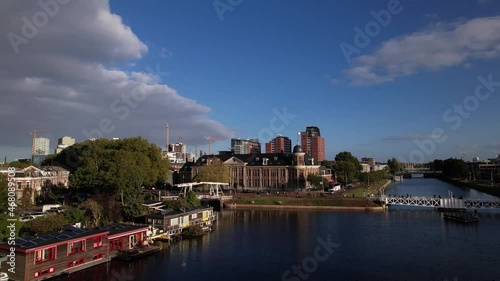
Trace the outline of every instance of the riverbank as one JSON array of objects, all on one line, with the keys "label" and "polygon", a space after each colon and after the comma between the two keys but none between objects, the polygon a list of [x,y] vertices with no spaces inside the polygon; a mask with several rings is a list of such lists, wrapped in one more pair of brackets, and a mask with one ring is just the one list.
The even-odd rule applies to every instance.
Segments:
[{"label": "riverbank", "polygon": [[302,197],[298,197],[290,195],[261,195],[251,195],[243,197],[239,197],[224,202],[223,206],[224,208],[241,209],[295,209],[324,210],[337,210],[360,211],[381,211],[385,209],[366,198],[343,198],[335,197],[330,194],[325,194],[317,196],[311,194],[311,196]]},{"label": "riverbank", "polygon": [[486,184],[482,184],[474,182],[457,180],[458,179],[451,179],[443,177],[436,177],[436,179],[440,180],[458,187],[465,188],[470,188],[496,197],[500,198],[500,187],[498,186],[493,186]]},{"label": "riverbank", "polygon": [[346,190],[342,193],[347,197],[365,197],[371,195],[376,195],[383,191],[390,185],[391,181],[392,180],[385,180],[377,183],[375,183],[367,187],[359,186],[358,187],[354,186],[352,190]]},{"label": "riverbank", "polygon": [[247,204],[243,204],[231,203],[227,204],[225,203],[223,208],[230,209],[258,209],[262,210],[271,209],[277,210],[276,209],[284,210],[282,209],[291,210],[320,210],[343,211],[368,211],[372,212],[379,211],[383,211],[386,209],[382,206],[370,207],[358,207],[336,206],[309,206],[287,205],[265,205]]}]

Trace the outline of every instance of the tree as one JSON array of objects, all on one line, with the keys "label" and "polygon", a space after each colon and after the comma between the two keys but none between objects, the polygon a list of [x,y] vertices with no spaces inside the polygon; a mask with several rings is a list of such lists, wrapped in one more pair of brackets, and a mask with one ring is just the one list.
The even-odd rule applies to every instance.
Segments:
[{"label": "tree", "polygon": [[35,236],[39,236],[58,231],[62,230],[67,223],[67,222],[63,215],[59,214],[53,214],[39,217],[25,223],[21,228],[19,232],[20,236],[25,236],[30,235]]},{"label": "tree", "polygon": [[136,196],[142,193],[142,187],[155,187],[159,184],[162,185],[166,182],[169,175],[169,161],[163,158],[160,148],[144,139],[138,137],[119,140],[98,139],[87,141],[70,146],[55,156],[51,161],[56,165],[62,166],[70,171],[69,182],[69,189],[94,194],[117,194],[121,204],[121,208],[125,217],[130,218],[141,214],[143,210],[143,196]]},{"label": "tree", "polygon": [[313,174],[308,174],[307,179],[308,182],[313,186],[319,188],[319,187],[321,183],[323,178],[321,176]]},{"label": "tree", "polygon": [[8,179],[2,174],[0,174],[0,216],[1,216],[8,211],[8,206],[9,208],[8,201]]},{"label": "tree", "polygon": [[101,205],[96,201],[92,199],[89,199],[82,203],[82,206],[89,212],[91,213],[89,215],[92,219],[92,227],[97,227],[101,225],[101,220],[103,216],[103,209]]},{"label": "tree", "polygon": [[67,222],[67,223],[72,224],[79,223],[77,222],[82,222],[84,219],[86,210],[85,209],[73,208],[67,208],[63,214],[62,214]]},{"label": "tree", "polygon": [[335,163],[333,167],[337,175],[341,182],[345,185],[353,181],[358,175],[360,170],[362,170],[362,167],[357,158],[353,156],[350,152],[345,151],[338,153],[335,157]]},{"label": "tree", "polygon": [[200,200],[197,196],[195,192],[191,191],[188,191],[186,194],[186,198],[185,198],[190,207],[196,207],[201,205],[201,201]]},{"label": "tree", "polygon": [[442,169],[443,175],[444,176],[450,178],[456,178],[463,179],[467,178],[470,174],[470,172],[468,168],[466,163],[461,159],[457,159],[449,158],[443,161]]},{"label": "tree", "polygon": [[14,161],[9,163],[8,166],[9,167],[11,167],[23,169],[32,165],[34,164],[29,160],[27,161]]},{"label": "tree", "polygon": [[393,157],[387,161],[388,168],[389,167],[391,175],[392,174],[396,174],[396,173],[401,171],[402,169],[402,165],[397,159]]},{"label": "tree", "polygon": [[229,167],[216,157],[207,158],[207,164],[201,167],[198,174],[193,178],[198,182],[217,182],[228,183],[230,174],[229,171]]},{"label": "tree", "polygon": [[28,208],[32,206],[33,206],[33,193],[31,188],[25,188],[23,191],[21,199],[20,204],[23,208]]}]

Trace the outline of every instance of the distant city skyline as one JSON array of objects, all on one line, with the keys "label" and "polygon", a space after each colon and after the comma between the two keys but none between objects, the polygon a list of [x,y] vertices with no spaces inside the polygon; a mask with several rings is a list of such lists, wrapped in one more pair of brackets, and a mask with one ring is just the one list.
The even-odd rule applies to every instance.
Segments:
[{"label": "distant city skyline", "polygon": [[[67,134],[80,142],[90,138],[122,138],[140,136],[164,148],[166,121],[171,125],[170,140],[182,139],[187,145],[208,152],[208,144],[204,136],[224,138],[212,143],[211,152],[227,151],[231,138],[258,139],[264,145],[279,134],[290,137],[293,146],[297,144],[297,133],[312,124],[318,126],[325,141],[326,159],[332,160],[338,152],[349,151],[358,158],[368,156],[383,162],[392,157],[411,162],[427,162],[435,159],[458,158],[465,152],[468,160],[493,158],[500,153],[500,132],[496,129],[500,121],[500,71],[498,67],[500,55],[500,2],[479,0],[460,1],[444,0],[437,5],[434,1],[357,0],[344,2],[322,0],[311,2],[294,0],[286,2],[246,1],[221,15],[211,2],[200,3],[144,1],[134,2],[91,0],[58,4],[57,10],[48,11],[36,1],[4,1],[0,3],[0,60],[1,122],[0,158],[30,158],[32,139],[28,132],[50,130],[39,136],[50,138],[53,152],[58,138]],[[40,15],[47,14],[47,22],[40,21]]]}]

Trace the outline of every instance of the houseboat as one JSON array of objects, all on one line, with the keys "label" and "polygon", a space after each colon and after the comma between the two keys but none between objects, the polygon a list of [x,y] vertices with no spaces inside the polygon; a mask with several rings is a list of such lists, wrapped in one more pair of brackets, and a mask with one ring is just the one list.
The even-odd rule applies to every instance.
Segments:
[{"label": "houseboat", "polygon": [[174,210],[166,210],[153,214],[145,215],[146,223],[159,230],[164,240],[165,238],[169,239],[173,237],[178,236],[182,233],[182,230],[188,227],[197,225],[207,231],[211,229],[213,223],[216,218],[214,214],[213,207],[207,206],[202,206],[182,211]]},{"label": "houseboat", "polygon": [[[67,225],[63,231],[52,233],[39,237],[31,236],[15,239],[15,245],[6,243],[0,245],[0,256],[3,256],[0,263],[0,272],[7,273],[10,280],[23,281],[42,280],[64,274],[68,274],[109,261],[118,255],[120,251],[130,250],[138,247],[147,237],[148,226],[123,224],[115,223],[97,228],[78,228]],[[153,246],[148,250],[154,250]]]}]

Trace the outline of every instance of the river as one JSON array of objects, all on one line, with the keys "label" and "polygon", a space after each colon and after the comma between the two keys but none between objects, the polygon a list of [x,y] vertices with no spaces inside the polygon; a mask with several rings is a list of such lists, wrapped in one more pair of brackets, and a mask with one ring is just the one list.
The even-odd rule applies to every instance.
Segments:
[{"label": "river", "polygon": [[[478,224],[465,225],[444,221],[439,212],[427,208],[417,209],[394,208],[386,212],[357,212],[257,210],[225,210],[221,212],[213,232],[201,238],[168,244],[162,253],[131,262],[116,261],[80,272],[59,280],[108,280],[121,281],[144,280],[249,280],[269,281],[274,280],[385,280],[500,280],[500,212],[480,212],[481,220]],[[386,190],[386,194],[421,196],[447,196],[449,189],[457,196],[487,198],[492,198],[484,193],[458,188],[434,179],[408,179],[401,183],[393,184]]]}]

